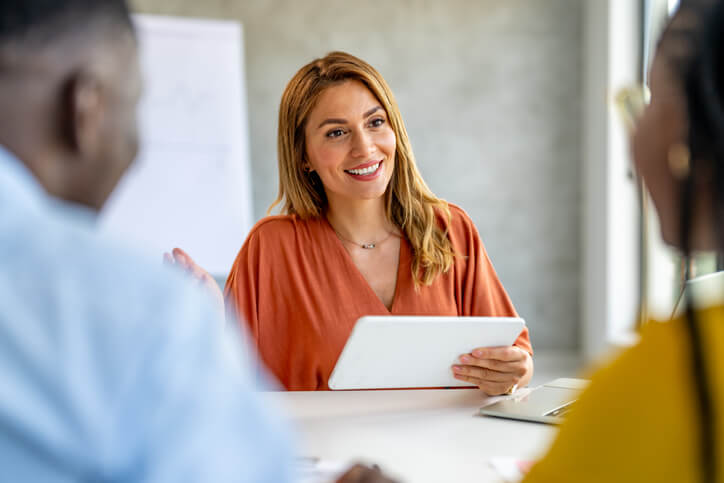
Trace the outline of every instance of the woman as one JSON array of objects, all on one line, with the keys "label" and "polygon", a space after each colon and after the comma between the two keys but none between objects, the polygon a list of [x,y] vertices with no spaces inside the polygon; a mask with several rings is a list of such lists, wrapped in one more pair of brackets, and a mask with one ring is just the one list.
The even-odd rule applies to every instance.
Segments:
[{"label": "woman", "polygon": [[[386,82],[374,68],[350,54],[334,52],[305,66],[291,79],[282,97],[279,116],[278,150],[280,181],[279,196],[270,209],[281,204],[283,215],[264,218],[251,230],[231,270],[224,292],[229,312],[247,323],[263,361],[288,390],[328,389],[327,380],[356,320],[363,315],[458,315],[516,316],[515,310],[494,271],[475,228],[466,212],[435,197],[419,175],[398,107]],[[477,385],[489,394],[501,394],[530,381],[533,368],[528,330],[522,332],[513,347],[479,348],[461,356],[460,364],[452,368],[457,378]],[[180,262],[200,272],[182,253],[177,252]],[[411,339],[409,357],[417,356]]]},{"label": "woman", "polygon": [[[720,302],[710,305],[698,304],[695,311],[690,302],[684,316],[666,324],[651,323],[644,326],[640,343],[595,375],[589,388],[581,397],[546,457],[533,468],[525,481],[530,482],[724,481],[724,435],[724,307]],[[650,74],[651,102],[638,123],[633,142],[634,161],[649,190],[660,217],[663,239],[687,255],[693,250],[723,250],[724,243],[724,4],[717,0],[684,1],[663,35]]]}]

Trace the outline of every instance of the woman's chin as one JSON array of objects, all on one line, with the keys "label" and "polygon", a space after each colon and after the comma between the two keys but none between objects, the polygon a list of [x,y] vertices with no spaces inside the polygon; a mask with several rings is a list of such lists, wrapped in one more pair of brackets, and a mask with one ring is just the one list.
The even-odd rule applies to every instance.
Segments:
[{"label": "woman's chin", "polygon": [[682,250],[680,236],[679,238],[678,234],[674,235],[662,229],[661,232],[661,236],[664,243],[669,247],[675,249]]},{"label": "woman's chin", "polygon": [[361,190],[356,193],[352,194],[351,198],[357,199],[361,201],[370,201],[382,199],[384,198],[386,191],[386,186],[382,185],[381,186],[366,190]]},{"label": "woman's chin", "polygon": [[681,243],[681,236],[680,236],[678,223],[674,223],[673,220],[669,220],[669,222],[660,218],[659,220],[660,226],[660,235],[662,240],[668,247],[679,250],[682,248]]}]

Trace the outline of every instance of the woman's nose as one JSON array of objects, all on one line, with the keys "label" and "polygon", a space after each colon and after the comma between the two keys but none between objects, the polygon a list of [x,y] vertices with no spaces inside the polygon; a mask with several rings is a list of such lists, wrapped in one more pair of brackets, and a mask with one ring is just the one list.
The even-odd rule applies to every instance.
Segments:
[{"label": "woman's nose", "polygon": [[370,135],[364,131],[361,131],[353,134],[352,155],[359,157],[366,157],[374,151],[374,143]]}]

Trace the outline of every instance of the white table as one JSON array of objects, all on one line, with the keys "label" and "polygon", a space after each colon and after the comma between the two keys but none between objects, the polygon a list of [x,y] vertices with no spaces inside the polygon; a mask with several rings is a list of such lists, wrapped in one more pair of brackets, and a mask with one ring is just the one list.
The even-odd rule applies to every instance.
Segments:
[{"label": "white table", "polygon": [[477,411],[487,398],[476,389],[453,389],[449,390],[405,390],[266,393],[289,414],[299,434],[302,455],[343,461],[358,460],[377,463],[389,474],[406,482],[439,483],[464,481],[480,483],[502,481],[488,463],[492,457],[536,458],[545,450],[556,431],[556,427],[478,416]]}]

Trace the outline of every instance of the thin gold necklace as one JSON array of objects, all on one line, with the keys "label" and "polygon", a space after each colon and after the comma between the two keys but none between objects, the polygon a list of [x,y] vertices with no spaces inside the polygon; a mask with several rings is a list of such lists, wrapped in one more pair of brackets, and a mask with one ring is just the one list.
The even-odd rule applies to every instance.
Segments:
[{"label": "thin gold necklace", "polygon": [[329,223],[335,233],[341,240],[352,244],[360,247],[364,249],[374,249],[378,245],[388,240],[394,233],[392,232],[388,232],[387,236],[381,240],[373,242],[367,243],[361,243],[350,240],[344,237],[333,227],[331,223]]}]

